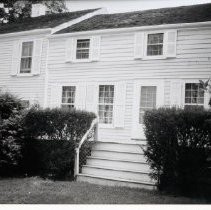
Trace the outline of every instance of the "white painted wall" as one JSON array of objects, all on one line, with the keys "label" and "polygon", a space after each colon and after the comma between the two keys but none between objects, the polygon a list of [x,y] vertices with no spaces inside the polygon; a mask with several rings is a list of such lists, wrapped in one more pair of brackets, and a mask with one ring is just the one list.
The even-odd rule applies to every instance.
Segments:
[{"label": "white painted wall", "polygon": [[[125,117],[125,124],[124,128],[108,128],[100,129],[100,135],[101,139],[112,140],[127,140],[131,137],[132,127],[133,94],[134,88],[134,83],[139,80],[149,81],[158,79],[164,81],[164,92],[165,96],[163,105],[170,106],[171,101],[171,83],[176,80],[180,82],[184,80],[191,81],[193,80],[197,82],[200,79],[205,79],[210,76],[211,62],[211,28],[206,28],[202,29],[182,29],[178,30],[177,43],[177,57],[173,58],[157,60],[134,60],[134,32],[130,32],[121,34],[101,34],[101,54],[100,61],[87,63],[65,63],[65,48],[66,38],[51,39],[50,43],[48,67],[49,69],[49,84],[68,85],[81,82],[86,85],[90,83],[101,84],[114,81],[115,82],[124,81],[126,84],[126,90]],[[48,102],[50,103],[51,92],[50,90],[51,86],[49,86]]]},{"label": "white painted wall", "polygon": [[[47,45],[48,39],[47,41],[46,36],[47,34],[38,35],[30,34],[32,35],[13,36],[9,36],[4,38],[0,38],[0,87],[4,89],[4,91],[7,91],[12,93],[16,95],[20,98],[26,100],[35,101],[39,101],[40,106],[43,106],[44,100],[44,87],[45,75],[46,61],[47,49]],[[11,76],[12,59],[13,49],[13,43],[23,39],[27,39],[31,40],[38,39],[43,39],[42,53],[41,60],[41,70],[39,75],[33,76]]]}]

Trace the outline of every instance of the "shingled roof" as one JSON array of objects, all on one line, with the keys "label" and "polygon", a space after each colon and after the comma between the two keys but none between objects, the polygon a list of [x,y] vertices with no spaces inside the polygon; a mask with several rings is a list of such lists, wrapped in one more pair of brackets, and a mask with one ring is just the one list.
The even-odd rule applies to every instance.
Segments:
[{"label": "shingled roof", "polygon": [[75,32],[95,30],[105,29],[120,28],[131,27],[156,25],[169,24],[185,23],[202,22],[211,21],[211,3],[207,4],[203,4],[188,6],[177,7],[171,8],[166,8],[149,10],[133,12],[125,13],[109,14],[97,15],[91,18],[85,20],[81,22],[59,31],[56,34],[68,33]]},{"label": "shingled roof", "polygon": [[0,34],[10,33],[24,31],[32,30],[36,29],[40,29],[53,28],[61,24],[72,20],[80,17],[87,14],[95,11],[99,9],[88,9],[90,10],[85,10],[73,12],[64,13],[52,14],[36,17],[30,18],[32,17],[24,19],[24,21],[18,21],[14,23],[10,24],[9,23],[4,25],[0,26]]}]

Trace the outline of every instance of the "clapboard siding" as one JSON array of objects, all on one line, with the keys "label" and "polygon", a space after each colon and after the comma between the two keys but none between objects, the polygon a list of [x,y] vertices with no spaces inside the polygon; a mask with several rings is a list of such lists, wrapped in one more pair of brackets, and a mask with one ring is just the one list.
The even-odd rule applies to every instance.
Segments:
[{"label": "clapboard siding", "polygon": [[[46,64],[47,60],[46,61],[47,45],[48,40],[43,37],[46,35],[35,35],[31,34],[33,35],[23,36],[18,36],[7,38],[2,38],[0,41],[0,50],[1,48],[0,55],[0,87],[2,87],[7,91],[13,93],[19,97],[23,99],[34,101],[38,101],[41,106],[43,106],[44,98],[44,84]],[[23,77],[11,76],[10,74],[11,70],[12,58],[13,42],[18,40],[21,39],[43,39],[42,53],[41,60],[41,68],[40,75],[35,76]]]},{"label": "clapboard siding", "polygon": [[[178,30],[177,41],[177,57],[173,58],[156,60],[134,60],[134,33],[126,33],[101,35],[101,46],[100,61],[96,62],[80,63],[65,63],[65,48],[66,38],[50,39],[49,59],[48,63],[49,75],[49,85],[54,84],[71,84],[71,82],[92,82],[94,81],[98,83],[106,81],[126,81],[126,93],[125,116],[124,128],[100,128],[100,138],[107,140],[127,140],[131,137],[132,123],[134,81],[144,79],[151,80],[149,79],[158,78],[163,79],[164,83],[164,105],[168,107],[170,106],[171,85],[171,80],[178,79],[183,79],[187,78],[198,79],[208,78],[210,74],[211,64],[211,29],[205,28],[203,29],[186,29]],[[48,103],[51,96],[49,92],[48,97]]]}]

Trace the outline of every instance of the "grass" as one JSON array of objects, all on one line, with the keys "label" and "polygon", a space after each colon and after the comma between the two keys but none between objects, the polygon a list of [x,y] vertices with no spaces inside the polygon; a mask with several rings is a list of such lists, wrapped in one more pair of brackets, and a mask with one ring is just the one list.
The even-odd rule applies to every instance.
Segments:
[{"label": "grass", "polygon": [[140,189],[135,189],[119,187],[110,187],[84,183],[72,182],[58,181],[44,180],[40,178],[36,177],[30,178],[24,178],[4,179],[0,180],[0,203],[3,204],[205,204],[208,202],[203,199],[195,199],[183,197],[166,195],[160,193],[156,191],[151,191]]}]

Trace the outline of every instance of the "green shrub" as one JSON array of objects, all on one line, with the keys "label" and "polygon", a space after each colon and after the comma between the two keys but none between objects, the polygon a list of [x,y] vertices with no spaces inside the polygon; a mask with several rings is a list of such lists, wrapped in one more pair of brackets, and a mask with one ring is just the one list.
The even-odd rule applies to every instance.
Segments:
[{"label": "green shrub", "polygon": [[18,164],[20,160],[21,156],[21,146],[20,141],[22,133],[22,127],[21,129],[22,119],[22,114],[21,112],[22,108],[23,108],[19,99],[12,95],[7,93],[3,93],[5,94],[0,94],[0,176],[10,176],[14,174],[16,169],[18,168]]},{"label": "green shrub", "polygon": [[69,176],[73,176],[74,166],[74,156],[75,152],[74,150],[76,146],[86,132],[90,126],[95,116],[93,113],[89,113],[87,112],[74,110],[70,111],[61,109],[46,109],[42,110],[30,109],[24,119],[24,134],[25,136],[23,154],[24,158],[22,164],[23,172],[30,175],[40,175],[44,177],[60,178],[64,179],[64,178]]},{"label": "green shrub", "polygon": [[30,139],[32,140],[25,140],[24,147],[22,152],[23,156],[22,165],[22,173],[31,176],[38,176],[56,179],[61,179],[72,178],[74,173],[74,145],[72,141],[62,140],[36,140]]},{"label": "green shrub", "polygon": [[60,140],[70,140],[77,143],[83,136],[88,129],[96,114],[83,111],[79,111],[75,110],[70,111],[62,109],[47,109],[41,110],[31,109],[27,114],[24,121],[24,126],[25,134],[27,139],[37,139]]},{"label": "green shrub", "polygon": [[13,95],[9,93],[0,93],[0,119],[8,119],[12,114],[14,110],[15,110],[19,111],[23,109],[23,107],[20,99]]},{"label": "green shrub", "polygon": [[211,132],[210,127],[211,112],[200,109],[188,109],[184,110],[175,108],[169,109],[161,108],[157,110],[147,111],[144,117],[145,129],[145,133],[147,140],[147,147],[145,154],[152,170],[151,176],[158,181],[158,187],[161,189],[169,189],[180,190],[183,192],[190,192],[199,186],[199,182],[206,168],[207,150],[211,144],[210,133]]}]

